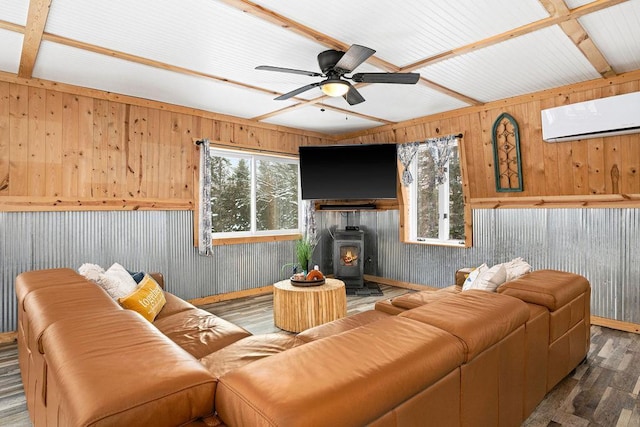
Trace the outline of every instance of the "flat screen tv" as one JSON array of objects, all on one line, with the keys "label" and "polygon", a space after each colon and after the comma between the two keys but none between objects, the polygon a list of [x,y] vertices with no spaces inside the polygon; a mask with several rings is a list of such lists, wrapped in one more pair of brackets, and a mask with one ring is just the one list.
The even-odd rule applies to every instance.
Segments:
[{"label": "flat screen tv", "polygon": [[397,157],[396,144],[370,144],[362,145],[300,146],[299,151],[299,158],[302,199],[309,200],[357,200],[380,199],[395,199],[397,195]]}]

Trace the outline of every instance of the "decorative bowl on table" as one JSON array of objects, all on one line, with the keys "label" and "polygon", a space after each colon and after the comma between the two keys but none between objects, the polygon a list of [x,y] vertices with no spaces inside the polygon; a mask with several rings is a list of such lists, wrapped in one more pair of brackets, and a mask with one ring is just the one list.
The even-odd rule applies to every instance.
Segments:
[{"label": "decorative bowl on table", "polygon": [[325,277],[317,270],[313,270],[306,275],[302,274],[296,274],[290,278],[290,282],[292,286],[306,287],[323,285],[325,282]]}]

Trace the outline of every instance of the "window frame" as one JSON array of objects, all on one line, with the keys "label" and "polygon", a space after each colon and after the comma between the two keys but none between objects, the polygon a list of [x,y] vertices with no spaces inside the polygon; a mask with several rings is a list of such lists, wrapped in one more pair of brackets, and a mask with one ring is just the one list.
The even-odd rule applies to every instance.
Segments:
[{"label": "window frame", "polygon": [[[465,227],[465,235],[463,239],[458,239],[442,238],[450,235],[450,182],[449,174],[450,170],[449,158],[446,163],[447,177],[446,181],[438,186],[438,238],[432,238],[418,237],[417,232],[418,209],[417,208],[418,193],[417,183],[418,169],[420,150],[427,150],[425,144],[421,143],[416,154],[414,159],[410,165],[409,170],[414,179],[405,190],[408,201],[405,206],[406,212],[406,219],[408,223],[407,232],[405,236],[405,242],[425,245],[455,247],[469,247],[471,240],[469,234],[470,228]],[[466,224],[469,213],[467,208],[463,170],[463,164],[461,138],[456,138],[458,160],[460,165],[460,178],[463,183],[462,188],[463,205],[462,214]]]},{"label": "window frame", "polygon": [[[226,157],[248,160],[250,173],[250,196],[251,200],[250,215],[250,230],[244,231],[220,232],[211,232],[213,246],[221,245],[280,240],[294,240],[300,238],[303,222],[303,209],[301,195],[299,160],[298,156],[260,151],[254,151],[247,149],[235,149],[217,146],[212,144],[209,149],[209,156]],[[297,200],[298,206],[297,211],[298,227],[293,229],[269,230],[257,230],[256,171],[258,160],[271,161],[296,165],[297,173]]]}]

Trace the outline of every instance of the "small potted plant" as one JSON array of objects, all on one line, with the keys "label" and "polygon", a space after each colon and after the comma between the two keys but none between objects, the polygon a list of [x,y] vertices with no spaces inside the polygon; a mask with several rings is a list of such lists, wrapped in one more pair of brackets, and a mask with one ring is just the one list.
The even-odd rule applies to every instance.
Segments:
[{"label": "small potted plant", "polygon": [[295,250],[299,268],[301,273],[303,272],[305,273],[309,270],[308,267],[311,260],[315,245],[309,238],[305,237],[297,241],[296,242]]},{"label": "small potted plant", "polygon": [[297,273],[306,275],[311,258],[316,245],[308,237],[304,237],[296,241],[295,248],[295,254],[297,263],[288,263],[283,265],[282,268],[283,272],[287,268],[291,268],[292,275],[295,275]]}]

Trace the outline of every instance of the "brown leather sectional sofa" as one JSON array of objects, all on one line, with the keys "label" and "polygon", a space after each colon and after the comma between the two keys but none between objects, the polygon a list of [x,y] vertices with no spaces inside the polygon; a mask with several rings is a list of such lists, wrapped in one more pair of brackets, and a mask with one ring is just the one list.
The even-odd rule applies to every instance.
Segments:
[{"label": "brown leather sectional sofa", "polygon": [[460,292],[459,286],[411,294],[380,303],[373,309],[298,333],[255,335],[165,292],[167,303],[152,324],[138,314],[121,308],[100,288],[68,268],[25,272],[17,277],[19,361],[30,415],[36,426],[140,425],[145,426],[361,426],[517,426],[530,414],[547,392],[581,362],[589,349],[589,282],[581,276],[558,271],[537,271],[500,286],[497,293],[474,290]]}]

